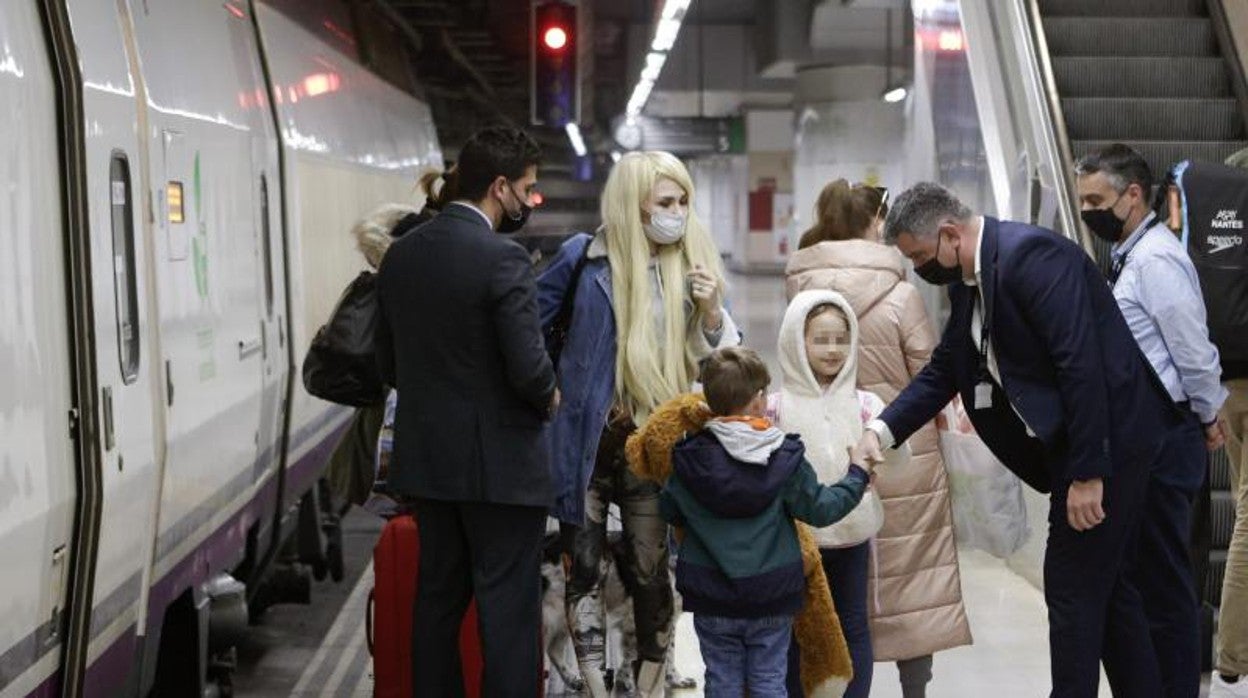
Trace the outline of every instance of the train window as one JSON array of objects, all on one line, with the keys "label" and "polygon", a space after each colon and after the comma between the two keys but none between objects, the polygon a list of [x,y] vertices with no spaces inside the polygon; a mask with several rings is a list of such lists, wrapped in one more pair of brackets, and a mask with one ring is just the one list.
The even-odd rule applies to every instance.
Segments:
[{"label": "train window", "polygon": [[260,180],[261,231],[263,256],[262,263],[264,270],[265,298],[266,317],[272,317],[274,296],[273,285],[271,233],[269,202],[268,197],[267,176],[262,174]]},{"label": "train window", "polygon": [[110,166],[110,204],[113,254],[112,260],[120,367],[123,381],[129,385],[137,378],[140,360],[140,349],[138,319],[138,306],[132,196],[128,161],[124,153],[114,152]]}]

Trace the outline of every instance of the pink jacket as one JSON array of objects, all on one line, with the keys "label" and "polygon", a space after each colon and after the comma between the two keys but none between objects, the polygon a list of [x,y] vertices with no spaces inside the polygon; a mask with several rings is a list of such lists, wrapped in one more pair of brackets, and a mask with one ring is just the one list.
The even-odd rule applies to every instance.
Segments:
[{"label": "pink jacket", "polygon": [[[962,599],[947,480],[934,423],[929,423],[910,438],[911,456],[910,467],[885,477],[878,473],[874,486],[882,501],[886,520],[875,541],[868,601],[876,661],[892,661],[920,657],[940,650],[972,643]],[[806,289],[830,289],[842,294],[854,309],[859,325],[858,387],[891,402],[927,362],[937,339],[917,290],[905,280],[904,258],[894,249],[864,239],[821,243],[793,253],[787,266],[786,290],[789,298]]]}]

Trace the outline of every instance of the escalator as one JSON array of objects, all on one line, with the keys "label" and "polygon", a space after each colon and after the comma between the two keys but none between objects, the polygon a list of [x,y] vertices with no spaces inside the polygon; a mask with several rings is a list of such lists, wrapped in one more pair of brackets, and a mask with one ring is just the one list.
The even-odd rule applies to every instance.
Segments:
[{"label": "escalator", "polygon": [[[1113,142],[1124,142],[1143,154],[1158,180],[1174,163],[1188,159],[1217,162],[1248,145],[1244,113],[1231,85],[1233,49],[1225,51],[1216,23],[1217,0],[1039,0],[1038,6],[1072,159]],[[1229,488],[1230,469],[1224,450],[1213,458],[1209,566],[1198,582],[1207,609],[1216,609],[1220,602],[1227,550],[1236,512]],[[1103,262],[1109,249],[1094,250]]]},{"label": "escalator", "polygon": [[[984,137],[998,210],[1006,216],[1047,227],[1081,242],[1104,268],[1109,246],[1087,234],[1079,222],[1073,165],[1085,153],[1115,142],[1127,143],[1143,155],[1159,181],[1174,163],[1187,159],[1219,163],[1248,145],[1248,82],[1236,45],[1248,48],[1248,8],[1239,0],[960,0],[959,6]],[[1231,473],[1224,451],[1212,458],[1208,570],[1198,582],[1210,625],[1220,601],[1228,544],[1234,524],[1234,502],[1229,491]],[[1206,632],[1205,660],[1208,665],[1210,632]]]},{"label": "escalator", "polygon": [[1204,0],[1039,0],[1039,9],[1073,159],[1112,142],[1126,142],[1142,154],[1158,177],[1175,162],[1187,159],[1220,162],[1232,153],[1248,145],[1243,114],[1231,87],[1230,74]]}]

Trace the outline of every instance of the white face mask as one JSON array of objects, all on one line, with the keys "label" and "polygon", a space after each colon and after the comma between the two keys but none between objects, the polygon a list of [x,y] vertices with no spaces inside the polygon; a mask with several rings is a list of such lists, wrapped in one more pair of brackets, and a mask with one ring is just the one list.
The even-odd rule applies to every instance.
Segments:
[{"label": "white face mask", "polygon": [[686,218],[682,215],[658,212],[651,214],[651,222],[642,226],[647,238],[656,244],[661,245],[674,244],[684,238]]}]

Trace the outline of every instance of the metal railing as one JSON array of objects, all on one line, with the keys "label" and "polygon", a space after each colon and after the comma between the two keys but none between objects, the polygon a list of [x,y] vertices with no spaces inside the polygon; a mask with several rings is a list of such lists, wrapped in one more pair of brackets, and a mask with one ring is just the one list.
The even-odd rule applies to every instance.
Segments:
[{"label": "metal railing", "polygon": [[1077,185],[1071,148],[1060,98],[1057,88],[1042,19],[1037,0],[1014,0],[1026,4],[1026,16],[1029,26],[1028,36],[1034,65],[1037,71],[1048,115],[1044,140],[1054,151],[1050,161],[1059,165],[1056,179],[1061,185],[1057,199],[1059,219],[1066,235],[1081,242],[1090,255],[1093,250],[1093,241],[1085,227],[1081,225],[1077,214],[1078,206]]},{"label": "metal railing", "polygon": [[999,214],[1057,230],[1092,252],[1091,240],[1078,219],[1076,185],[1068,135],[1037,0],[960,0],[961,17],[967,38],[968,54],[990,165]]}]

